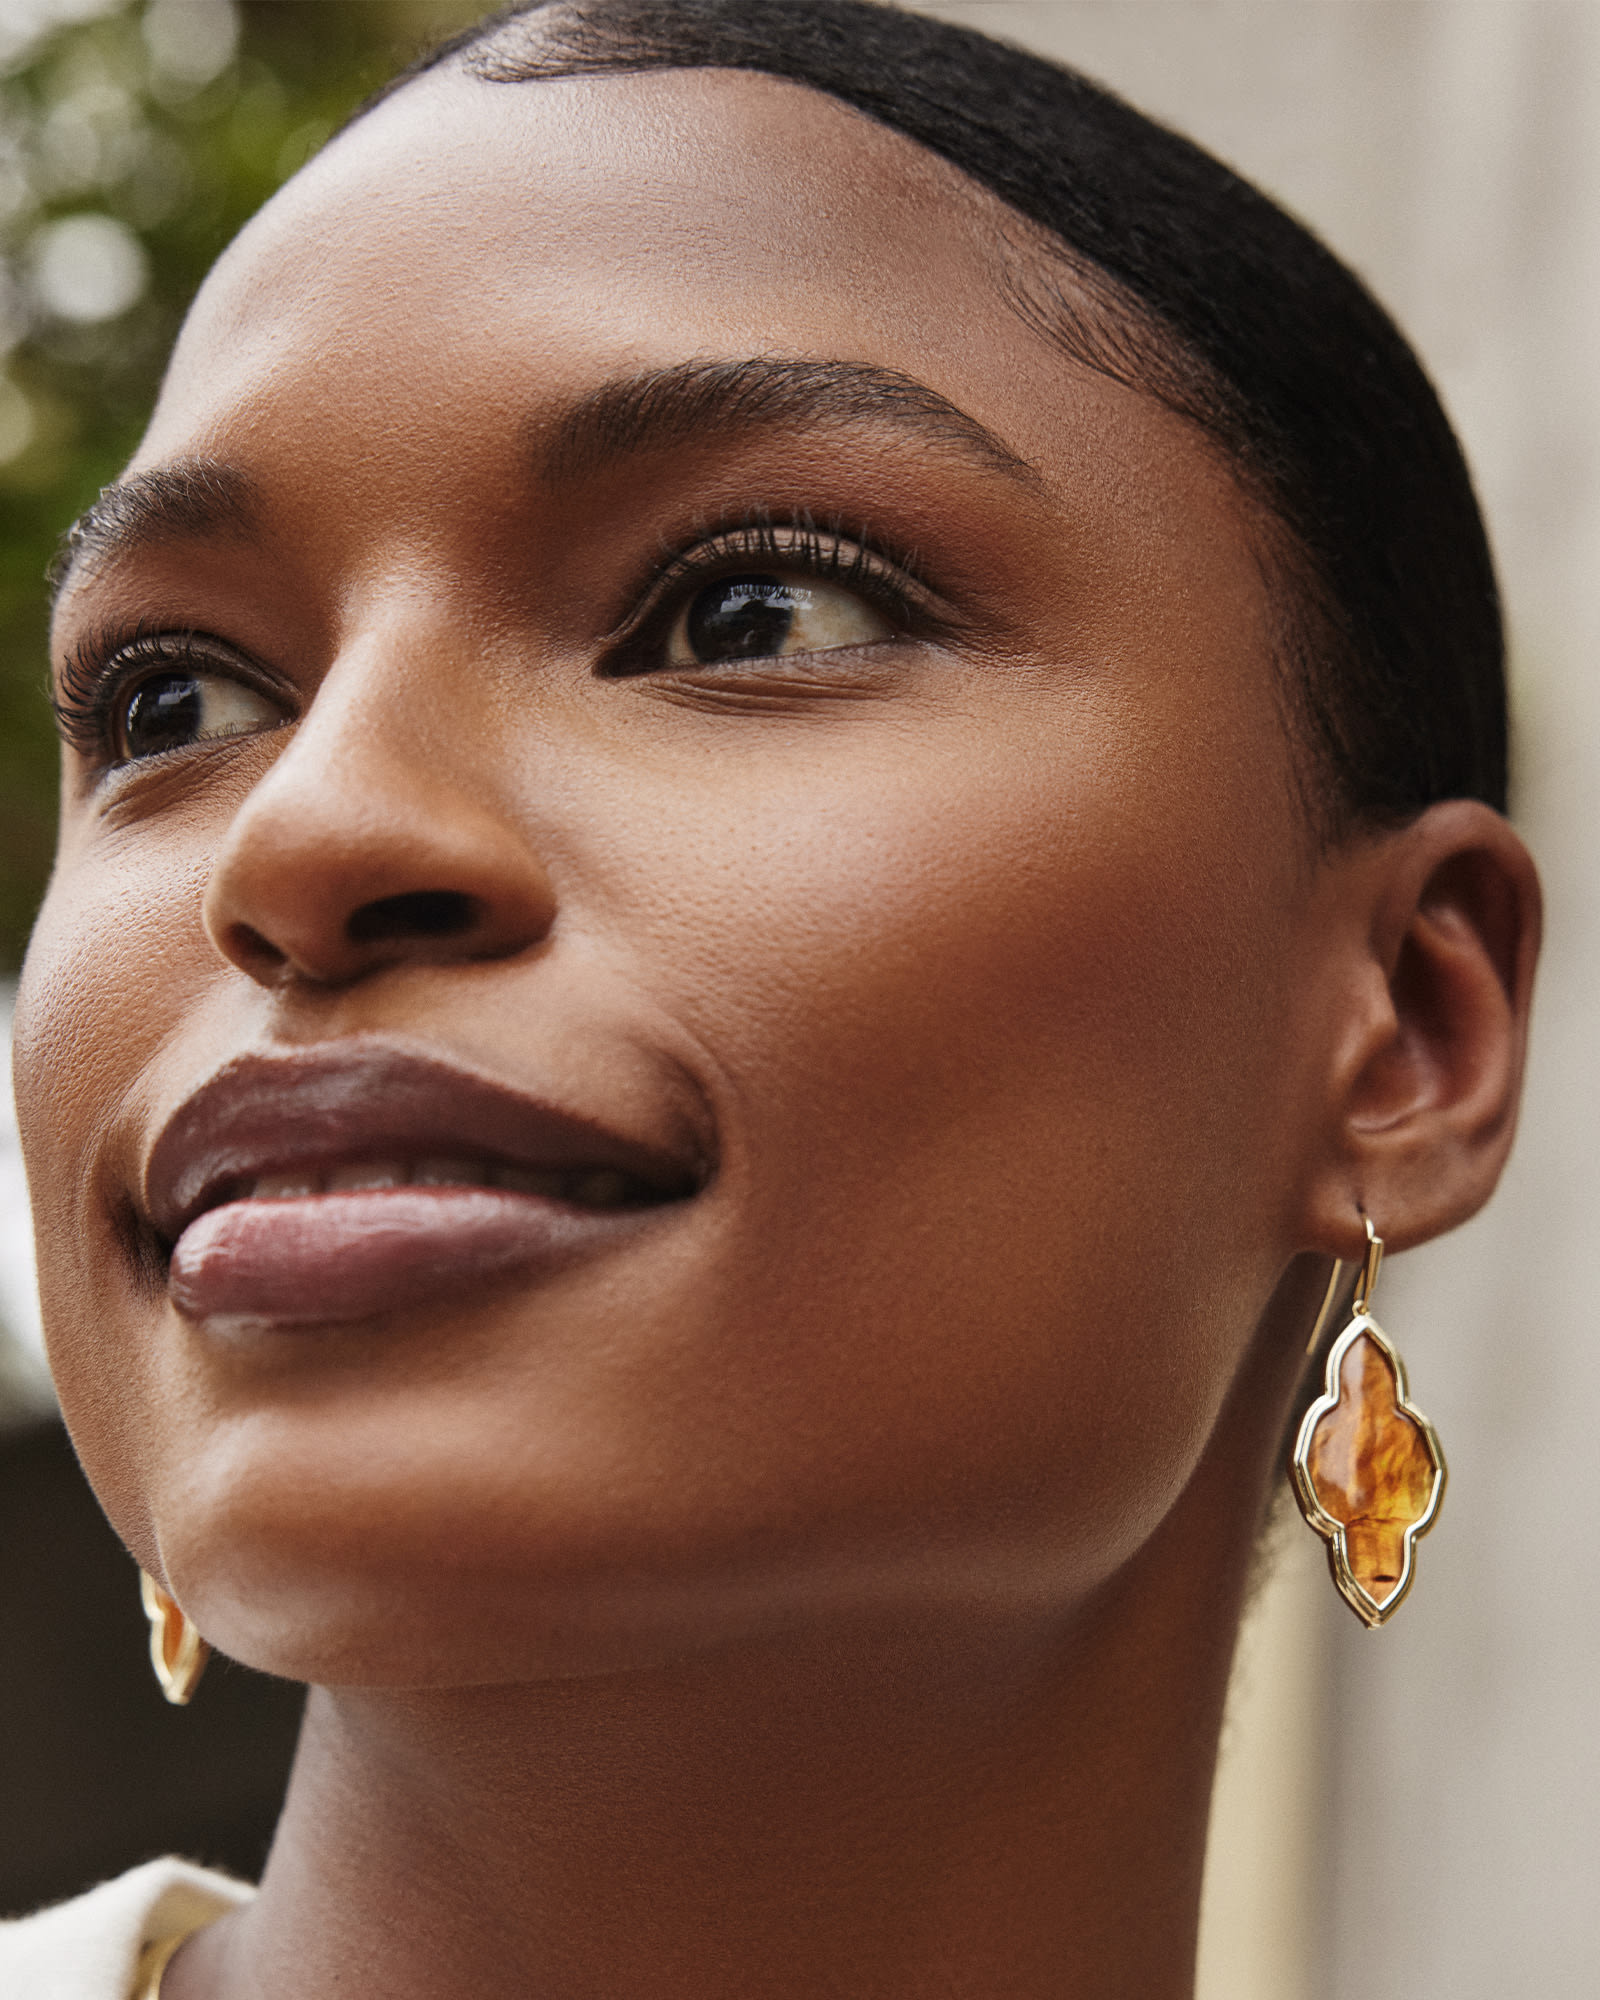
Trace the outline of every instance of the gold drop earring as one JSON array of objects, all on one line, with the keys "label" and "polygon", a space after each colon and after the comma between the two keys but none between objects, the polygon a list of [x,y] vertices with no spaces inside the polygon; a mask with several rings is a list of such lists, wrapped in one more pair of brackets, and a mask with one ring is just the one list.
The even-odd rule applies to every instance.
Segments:
[{"label": "gold drop earring", "polygon": [[211,1648],[175,1600],[140,1568],[141,1601],[150,1624],[150,1658],[157,1678],[169,1704],[188,1705],[208,1662]]},{"label": "gold drop earring", "polygon": [[[1296,1498],[1307,1523],[1326,1541],[1333,1580],[1347,1603],[1370,1629],[1386,1622],[1402,1601],[1414,1577],[1416,1541],[1436,1520],[1446,1485],[1446,1463],[1432,1424],[1409,1400],[1403,1363],[1369,1311],[1384,1249],[1369,1217],[1363,1216],[1368,1242],[1348,1321],[1334,1341],[1327,1357],[1323,1391],[1305,1412],[1292,1454],[1291,1473]],[[1314,1353],[1348,1267],[1337,1261],[1307,1352]]]}]

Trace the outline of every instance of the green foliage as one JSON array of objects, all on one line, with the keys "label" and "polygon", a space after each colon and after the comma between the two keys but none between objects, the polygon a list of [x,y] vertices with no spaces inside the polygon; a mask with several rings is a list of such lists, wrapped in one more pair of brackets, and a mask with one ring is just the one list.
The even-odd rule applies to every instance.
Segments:
[{"label": "green foliage", "polygon": [[47,606],[43,575],[63,528],[118,471],[136,444],[176,328],[207,267],[239,227],[365,95],[435,35],[475,18],[478,6],[444,0],[0,0],[0,973],[17,964],[48,868],[54,828],[55,748],[45,696]]}]

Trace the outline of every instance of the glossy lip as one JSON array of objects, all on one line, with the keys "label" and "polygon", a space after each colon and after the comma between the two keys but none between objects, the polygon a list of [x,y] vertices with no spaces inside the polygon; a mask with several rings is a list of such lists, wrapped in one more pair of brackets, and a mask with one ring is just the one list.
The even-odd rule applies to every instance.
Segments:
[{"label": "glossy lip", "polygon": [[230,1061],[181,1105],[158,1134],[145,1163],[142,1206],[149,1222],[170,1245],[200,1216],[229,1200],[242,1183],[270,1174],[372,1157],[479,1156],[533,1170],[615,1169],[642,1180],[665,1201],[688,1197],[705,1184],[706,1163],[688,1153],[628,1137],[448,1060],[364,1036],[280,1053],[249,1053]]}]

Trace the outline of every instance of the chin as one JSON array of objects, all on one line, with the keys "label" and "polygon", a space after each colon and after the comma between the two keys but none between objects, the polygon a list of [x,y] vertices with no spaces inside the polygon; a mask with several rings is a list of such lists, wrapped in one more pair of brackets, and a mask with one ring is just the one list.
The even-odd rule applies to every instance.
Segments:
[{"label": "chin", "polygon": [[731,1648],[761,1647],[805,1633],[909,1629],[924,1621],[1058,1633],[1149,1538],[1172,1496],[1153,1493],[1016,1522],[998,1536],[989,1525],[1005,1508],[971,1510],[934,1535],[917,1500],[832,1512],[816,1495],[756,1498],[730,1508],[686,1473],[672,1508],[644,1484],[625,1491],[605,1480],[552,1479],[496,1494],[464,1467],[449,1481],[417,1479],[415,1464],[396,1466],[393,1477],[304,1478],[283,1459],[244,1468],[235,1452],[225,1478],[200,1467],[159,1535],[169,1579],[183,1607],[217,1650],[262,1672],[322,1686],[429,1689],[503,1685],[651,1671]]}]

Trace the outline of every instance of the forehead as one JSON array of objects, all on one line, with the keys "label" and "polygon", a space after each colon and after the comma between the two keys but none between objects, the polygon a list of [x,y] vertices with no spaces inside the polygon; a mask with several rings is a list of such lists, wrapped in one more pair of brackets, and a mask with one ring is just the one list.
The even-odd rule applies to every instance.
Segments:
[{"label": "forehead", "polygon": [[[283,422],[292,396],[337,376],[342,421],[367,426],[402,394],[416,411],[443,397],[459,407],[467,383],[484,424],[584,393],[599,381],[696,357],[760,354],[866,363],[915,376],[986,423],[1032,463],[1045,464],[1061,448],[1061,394],[1075,369],[1009,305],[1005,274],[1031,227],[948,163],[830,98],[782,80],[723,71],[664,72],[503,86],[449,68],[408,87],[355,126],[262,211],[208,279],[182,335],[140,463],[195,449],[245,410]],[[1107,404],[1087,377],[1076,400]]]},{"label": "forehead", "polygon": [[503,86],[448,69],[407,88],[356,125],[277,198],[235,244],[206,284],[179,345],[163,403],[221,405],[231,389],[306,341],[348,364],[365,353],[380,376],[402,349],[408,373],[427,364],[415,341],[423,328],[444,372],[486,345],[499,345],[507,375],[533,364],[546,382],[594,348],[646,368],[696,350],[836,354],[842,335],[879,361],[973,348],[998,317],[980,208],[999,208],[942,162],[830,99],[782,81],[722,72],[677,72]]}]

